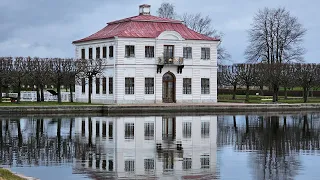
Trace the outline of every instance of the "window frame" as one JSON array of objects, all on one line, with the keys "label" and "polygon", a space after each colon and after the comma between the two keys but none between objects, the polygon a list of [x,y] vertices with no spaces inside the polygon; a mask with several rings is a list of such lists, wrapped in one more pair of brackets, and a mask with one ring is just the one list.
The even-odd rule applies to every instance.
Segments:
[{"label": "window frame", "polygon": [[134,95],[135,91],[135,85],[134,87],[135,82],[134,81],[134,77],[125,77],[125,95]]},{"label": "window frame", "polygon": [[100,49],[101,51],[100,47],[96,47],[96,59],[100,59],[101,55],[100,57]]},{"label": "window frame", "polygon": [[154,58],[154,46],[145,46],[145,58]]},{"label": "window frame", "polygon": [[[210,79],[208,78],[201,78],[201,94],[210,94]],[[207,79],[208,82],[206,82]]]},{"label": "window frame", "polygon": [[102,94],[107,94],[107,81],[106,77],[103,77],[102,80]]},{"label": "window frame", "polygon": [[192,94],[192,78],[183,78],[183,94]]},{"label": "window frame", "polygon": [[201,59],[204,60],[210,60],[210,50],[211,52],[210,47],[202,47],[201,50]]},{"label": "window frame", "polygon": [[89,49],[89,60],[93,59],[93,48],[91,46]]},{"label": "window frame", "polygon": [[100,94],[100,79],[102,78],[96,77],[95,81],[96,89],[96,94]]},{"label": "window frame", "polygon": [[145,94],[154,94],[154,78],[152,77],[145,77]]},{"label": "window frame", "polygon": [[82,94],[85,94],[86,92],[86,79],[84,78],[81,79],[82,89]]},{"label": "window frame", "polygon": [[109,94],[113,94],[113,77],[109,77]]},{"label": "window frame", "polygon": [[103,46],[102,50],[103,48],[102,52],[103,50],[102,57],[103,58],[107,58],[107,47],[105,46]]},{"label": "window frame", "polygon": [[183,138],[188,139],[190,139],[192,136],[192,122],[183,122],[182,126],[182,130]]},{"label": "window frame", "polygon": [[132,122],[127,122],[123,125],[125,126],[124,131],[124,139],[127,140],[134,140],[135,136],[135,124]]},{"label": "window frame", "polygon": [[135,46],[133,45],[125,45],[125,58],[134,58],[135,56]]},{"label": "window frame", "polygon": [[109,58],[113,58],[114,56],[114,46],[109,46]]},{"label": "window frame", "polygon": [[155,128],[154,122],[145,122],[144,125],[144,140],[154,140],[154,135],[155,131],[154,126]]},{"label": "window frame", "polygon": [[188,46],[184,47],[183,48],[183,58],[186,59],[192,59],[192,47]]},{"label": "window frame", "polygon": [[81,59],[85,59],[85,48],[82,48],[81,51]]}]

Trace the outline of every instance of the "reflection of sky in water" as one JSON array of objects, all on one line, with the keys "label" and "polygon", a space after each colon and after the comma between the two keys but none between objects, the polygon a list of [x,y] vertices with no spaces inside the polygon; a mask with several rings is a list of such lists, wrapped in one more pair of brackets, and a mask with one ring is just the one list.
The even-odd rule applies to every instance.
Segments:
[{"label": "reflection of sky in water", "polygon": [[[244,151],[236,150],[234,139],[228,142],[218,141],[217,139],[218,144],[215,150],[217,158],[215,165],[218,179],[263,179],[261,174],[263,171],[262,160],[263,154],[261,150],[255,151],[248,150]],[[27,164],[22,167],[11,167],[13,171],[23,174],[27,176],[32,176],[37,178],[50,180],[57,179],[61,180],[66,179],[86,179],[87,175],[78,173],[82,171],[87,171],[88,167],[81,169],[81,158],[76,159],[74,154],[72,162],[68,163],[64,161],[60,164],[56,164],[52,166],[29,167]],[[301,180],[308,179],[318,179],[318,167],[320,159],[318,146],[311,154],[307,151],[291,152],[290,156],[286,153],[285,158],[286,162],[296,162],[299,164],[291,165],[286,169],[293,171],[291,176],[295,179]],[[216,131],[218,138],[222,138],[221,131],[227,132],[227,136],[233,136],[234,131],[233,116],[218,117],[217,130]],[[22,118],[21,125],[24,142],[28,135],[37,133],[31,128],[36,126],[35,121],[31,121],[26,118]],[[57,123],[48,118],[45,125],[45,134],[51,139],[56,137],[57,131]],[[297,129],[303,127],[303,118],[301,115],[296,117],[287,116],[287,127],[297,126]],[[319,131],[320,124],[319,117],[315,115],[309,115],[307,116],[311,131]],[[61,133],[62,139],[68,137],[69,133],[70,123],[69,118],[63,118],[61,122]],[[245,133],[246,129],[246,120],[245,116],[237,116],[236,121],[239,133]],[[81,133],[81,122],[83,118],[79,118],[74,121],[73,126],[73,142],[76,138],[74,132]],[[189,145],[185,152],[197,154],[202,152],[201,148],[191,144]],[[249,116],[250,131],[257,131],[256,126],[257,116]],[[156,157],[155,161],[159,161],[156,152],[147,148],[147,156]],[[176,179],[180,178],[183,171],[177,169],[171,173]],[[139,142],[135,147],[129,148],[126,150],[137,153],[139,146]],[[192,126],[197,126],[196,120],[200,120],[200,117],[193,117]],[[124,124],[119,122],[121,126],[117,127],[117,131],[124,131]],[[279,124],[281,128],[284,124],[283,117],[279,117]],[[13,136],[17,136],[17,132],[10,123]],[[266,173],[274,173],[274,169],[281,171],[281,168],[272,168]],[[175,156],[175,168],[179,164],[177,156]],[[100,175],[103,170],[95,171],[92,172]],[[145,169],[137,169],[136,165],[136,172],[143,172]],[[87,136],[79,139],[87,142]],[[119,173],[123,173],[124,169],[118,169]],[[200,168],[192,166],[193,171]],[[144,161],[138,161],[139,155],[135,161],[136,163]],[[275,160],[282,160],[283,155]],[[136,126],[140,126],[138,121],[136,121]],[[182,122],[188,118],[182,118]],[[176,131],[182,133],[182,129]],[[167,180],[169,176],[163,176]],[[121,117],[123,121],[127,118]],[[122,150],[118,149],[121,155]],[[92,127],[96,127],[95,122]],[[137,133],[135,136],[141,137]],[[107,147],[107,143],[102,145]],[[2,121],[3,128],[5,123]],[[93,136],[97,133],[92,132]],[[97,119],[103,119],[103,116]],[[144,127],[142,121],[141,127]],[[198,132],[192,132],[193,135]],[[119,133],[123,136],[125,133]],[[122,146],[120,142],[118,147]],[[198,161],[196,158],[192,161]],[[266,123],[265,120],[260,122]],[[268,177],[276,177],[273,175]],[[129,118],[132,122],[132,117]],[[103,133],[101,128],[100,133]],[[314,137],[319,142],[318,138]],[[123,161],[126,159],[119,159]],[[80,167],[81,170],[76,169]],[[156,171],[163,171],[158,169]],[[155,134],[157,129],[155,129]]]}]

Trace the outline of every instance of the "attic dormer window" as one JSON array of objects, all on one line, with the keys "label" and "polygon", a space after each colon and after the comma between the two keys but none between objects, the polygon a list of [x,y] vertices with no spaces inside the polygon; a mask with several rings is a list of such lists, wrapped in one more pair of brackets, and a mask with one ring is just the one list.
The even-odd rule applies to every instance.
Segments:
[{"label": "attic dormer window", "polygon": [[150,7],[152,6],[145,4],[141,5],[139,7],[139,15],[150,15]]}]

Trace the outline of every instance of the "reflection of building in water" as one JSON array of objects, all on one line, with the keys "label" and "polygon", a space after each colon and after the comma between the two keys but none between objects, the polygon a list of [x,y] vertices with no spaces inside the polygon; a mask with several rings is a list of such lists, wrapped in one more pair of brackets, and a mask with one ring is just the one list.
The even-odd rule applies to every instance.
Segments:
[{"label": "reflection of building in water", "polygon": [[[109,173],[109,175],[120,177],[132,177],[139,178],[148,177],[148,178],[175,174],[181,178],[198,178],[202,176],[213,178],[212,176],[216,176],[216,158],[217,120],[217,116],[196,116],[192,117],[186,116],[178,117],[103,117],[81,118],[75,120],[75,129],[83,143],[93,147],[100,147],[94,152],[90,153],[80,152],[77,157],[84,161],[80,164],[76,164],[75,171],[84,171],[91,172],[92,176],[96,176],[100,172]],[[181,141],[182,150],[179,150],[179,145]],[[161,150],[158,150],[160,145]]]}]

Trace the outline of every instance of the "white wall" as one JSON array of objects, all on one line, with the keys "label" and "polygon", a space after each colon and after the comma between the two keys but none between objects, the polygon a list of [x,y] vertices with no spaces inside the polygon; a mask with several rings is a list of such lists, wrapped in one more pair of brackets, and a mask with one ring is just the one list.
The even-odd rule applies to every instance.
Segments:
[{"label": "white wall", "polygon": [[[104,75],[108,77],[115,75],[114,84],[114,96],[116,97],[105,95],[95,95],[95,83],[93,83],[93,91],[92,102],[105,103],[116,103],[120,104],[141,103],[162,103],[162,76],[169,71],[173,73],[176,77],[176,97],[177,103],[190,102],[190,103],[211,102],[217,102],[217,48],[218,42],[212,41],[205,41],[187,40],[181,39],[178,34],[172,33],[162,33],[157,39],[145,38],[116,38],[111,40],[101,41],[94,41],[94,43],[81,43],[76,46],[76,57],[81,57],[81,48],[86,48],[86,57],[88,57],[88,48],[93,47],[93,56],[95,59],[95,47],[100,46],[98,47],[113,45],[114,49],[115,65],[116,69],[113,73],[113,59],[111,62],[107,55],[107,69]],[[157,67],[158,57],[163,57],[163,45],[174,45],[174,53],[175,57],[183,57],[183,47],[192,47],[192,59],[185,59],[182,74],[177,74],[177,66],[166,66],[162,69],[162,73],[157,74]],[[155,78],[155,93],[151,95],[144,94],[145,77],[151,77]],[[125,77],[134,77],[135,93],[128,95],[125,94]],[[186,95],[182,94],[183,84],[183,78],[192,78],[192,94]],[[210,78],[210,94],[206,95],[201,95],[201,78]],[[76,97],[77,101],[87,101],[88,85],[86,88],[86,94],[81,94],[81,86],[76,86]],[[135,57],[125,58],[125,45],[131,45],[135,46]],[[210,47],[210,53],[211,60],[201,60],[201,47]],[[145,58],[145,46],[155,46],[155,58]]]}]

